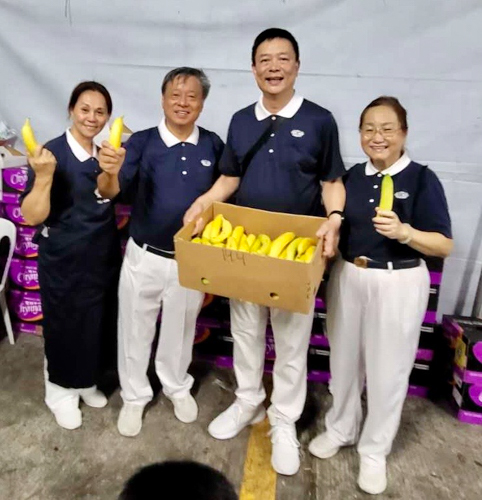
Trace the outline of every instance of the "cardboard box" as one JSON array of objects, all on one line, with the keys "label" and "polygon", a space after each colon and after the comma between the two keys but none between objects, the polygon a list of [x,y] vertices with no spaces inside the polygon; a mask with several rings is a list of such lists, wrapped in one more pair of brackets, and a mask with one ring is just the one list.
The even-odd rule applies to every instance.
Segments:
[{"label": "cardboard box", "polygon": [[[321,255],[321,242],[318,242],[312,261],[308,263],[290,261],[233,250],[198,244],[190,242],[194,225],[194,221],[181,229],[174,237],[176,257],[179,267],[179,281],[182,286],[221,296],[228,297],[305,314],[311,309],[324,272],[325,262]],[[313,237],[324,219],[315,217],[286,214],[266,211],[215,202],[201,215],[206,224],[219,214],[223,214],[234,226],[241,225],[245,227],[245,232],[256,234],[265,233],[272,239],[287,231],[292,231],[299,237]]]}]

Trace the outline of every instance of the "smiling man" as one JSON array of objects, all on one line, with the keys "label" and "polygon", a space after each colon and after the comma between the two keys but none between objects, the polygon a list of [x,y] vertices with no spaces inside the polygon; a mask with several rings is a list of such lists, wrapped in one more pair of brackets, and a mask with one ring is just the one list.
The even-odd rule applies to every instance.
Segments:
[{"label": "smiling man", "polygon": [[[185,222],[195,219],[210,202],[225,200],[236,191],[236,200],[239,205],[286,213],[308,215],[323,215],[322,196],[328,219],[320,228],[317,235],[323,240],[325,256],[332,256],[335,249],[345,201],[345,190],[341,178],[345,171],[340,155],[336,122],[330,112],[295,93],[294,86],[300,65],[298,44],[292,34],[283,29],[271,28],[258,35],[252,49],[252,70],[262,94],[258,102],[238,111],[231,120],[226,147],[220,165],[221,176],[211,189],[197,200],[185,215]],[[268,415],[272,428],[272,466],[280,474],[291,475],[296,473],[300,467],[299,444],[296,435],[295,423],[300,417],[306,398],[307,352],[312,327],[314,306],[309,314],[298,314],[231,299],[231,328],[234,341],[234,368],[237,381],[236,401],[211,423],[208,432],[217,439],[228,439],[234,437],[246,426],[263,420],[266,414],[263,404],[266,395],[262,381],[264,363],[266,326],[270,316],[275,341],[276,357],[273,373],[273,391]]]},{"label": "smiling man", "polygon": [[210,188],[218,175],[217,169],[223,146],[221,139],[214,133],[195,125],[211,86],[202,70],[184,67],[169,71],[162,84],[162,105],[164,117],[158,126],[133,134],[125,148],[114,149],[106,140],[99,155],[99,164],[103,172],[98,178],[98,190],[103,197],[112,198],[120,193],[132,202],[130,234],[122,267],[119,288],[118,354],[119,374],[123,404],[118,421],[118,431],[125,436],[135,436],[141,431],[143,410],[153,396],[147,372],[159,311],[162,303],[162,317],[159,341],[155,358],[156,372],[162,384],[164,394],[173,402],[175,416],[182,422],[189,423],[197,419],[198,407],[190,392],[194,379],[186,372],[191,361],[196,319],[202,304],[203,293],[180,287],[174,252],[173,236],[181,228],[183,215],[199,194]]}]

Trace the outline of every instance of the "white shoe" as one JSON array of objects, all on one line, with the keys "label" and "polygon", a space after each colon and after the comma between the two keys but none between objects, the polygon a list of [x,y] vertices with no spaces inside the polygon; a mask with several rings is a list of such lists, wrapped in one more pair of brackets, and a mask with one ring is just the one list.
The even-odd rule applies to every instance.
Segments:
[{"label": "white shoe", "polygon": [[100,391],[95,388],[93,389],[81,390],[79,391],[80,397],[84,402],[87,405],[94,408],[102,408],[107,405],[108,401],[105,395]]},{"label": "white shoe", "polygon": [[300,444],[297,438],[295,425],[292,423],[283,423],[279,422],[272,426],[270,433],[272,445],[272,454],[271,463],[274,470],[279,474],[290,476],[296,474],[300,467],[300,456],[299,452]]},{"label": "white shoe", "polygon": [[244,403],[237,399],[232,405],[212,421],[208,427],[208,431],[211,436],[217,439],[223,440],[232,438],[239,434],[243,429],[249,425],[255,424],[264,420],[266,416],[266,412],[263,405],[255,406],[251,406]]},{"label": "white shoe", "polygon": [[360,457],[360,467],[358,479],[358,484],[361,489],[367,493],[374,495],[382,493],[387,488],[386,464],[384,460],[380,461],[375,460],[369,457]]},{"label": "white shoe", "polygon": [[120,434],[126,437],[133,437],[139,434],[142,428],[142,418],[144,409],[143,405],[128,403],[124,402],[123,406],[119,414],[117,425],[118,430]]},{"label": "white shoe", "polygon": [[179,398],[169,398],[172,403],[174,407],[174,413],[177,419],[184,423],[191,423],[197,420],[198,412],[198,407],[196,402],[193,396],[189,392],[185,397]]},{"label": "white shoe", "polygon": [[70,405],[63,405],[58,409],[53,412],[58,425],[65,429],[72,430],[79,428],[82,424],[82,414],[79,408],[75,406]]},{"label": "white shoe", "polygon": [[327,459],[332,457],[337,454],[341,447],[341,446],[332,440],[326,431],[321,434],[315,437],[309,444],[308,448],[310,453],[315,456],[322,459]]}]

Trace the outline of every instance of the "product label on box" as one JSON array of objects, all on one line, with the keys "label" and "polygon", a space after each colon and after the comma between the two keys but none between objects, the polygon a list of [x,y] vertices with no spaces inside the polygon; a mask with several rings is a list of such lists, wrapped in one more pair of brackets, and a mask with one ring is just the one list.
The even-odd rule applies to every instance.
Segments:
[{"label": "product label on box", "polygon": [[11,290],[9,294],[9,303],[10,309],[18,318],[21,322],[34,322],[43,318],[40,296],[40,294],[35,292],[25,292],[17,290]]},{"label": "product label on box", "polygon": [[4,190],[8,192],[8,187],[21,192],[25,190],[27,182],[28,174],[27,167],[20,167],[16,168],[5,168],[2,172],[3,174]]},{"label": "product label on box", "polygon": [[39,289],[37,262],[32,260],[26,260],[14,258],[11,263],[9,274],[14,284],[22,288],[29,290],[35,290]]},{"label": "product label on box", "polygon": [[17,227],[17,239],[15,248],[14,252],[18,255],[22,257],[31,258],[38,256],[38,245],[32,242],[32,238],[34,237],[36,230],[35,228],[25,227]]},{"label": "product label on box", "polygon": [[16,205],[7,204],[6,206],[5,204],[5,213],[8,219],[12,221],[17,224],[23,225],[27,225],[27,224],[21,212],[20,206]]}]

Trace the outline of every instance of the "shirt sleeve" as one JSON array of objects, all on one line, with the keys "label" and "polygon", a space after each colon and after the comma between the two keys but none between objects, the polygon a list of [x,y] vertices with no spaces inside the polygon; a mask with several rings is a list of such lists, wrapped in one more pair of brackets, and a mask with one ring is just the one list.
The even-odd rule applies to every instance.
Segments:
[{"label": "shirt sleeve", "polygon": [[241,166],[238,158],[234,151],[233,142],[233,120],[231,120],[228,131],[228,135],[226,144],[223,151],[219,164],[219,172],[223,175],[234,177],[241,177]]},{"label": "shirt sleeve", "polygon": [[342,177],[346,172],[345,166],[341,157],[337,124],[331,112],[322,125],[321,138],[323,145],[319,160],[319,169],[321,181],[330,181]]},{"label": "shirt sleeve", "polygon": [[217,134],[213,134],[213,142],[215,158],[214,179],[215,181],[220,175],[220,161],[225,147],[224,143]]},{"label": "shirt sleeve", "polygon": [[130,199],[133,192],[136,190],[138,181],[140,165],[147,140],[147,134],[134,133],[125,144],[126,154],[124,162],[119,173],[120,199],[124,201]]},{"label": "shirt sleeve", "polygon": [[424,173],[421,174],[420,187],[418,191],[414,205],[412,224],[414,228],[422,231],[435,232],[440,233],[448,238],[452,238],[451,221],[447,202],[442,184],[434,172],[428,168],[424,168]]}]

